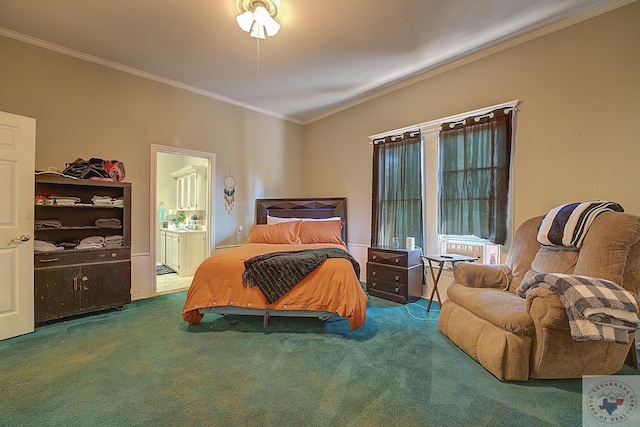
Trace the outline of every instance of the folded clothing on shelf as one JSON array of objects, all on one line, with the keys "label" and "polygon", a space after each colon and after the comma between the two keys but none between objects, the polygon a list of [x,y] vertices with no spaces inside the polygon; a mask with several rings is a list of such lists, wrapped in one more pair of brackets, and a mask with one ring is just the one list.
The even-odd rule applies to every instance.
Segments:
[{"label": "folded clothing on shelf", "polygon": [[35,240],[34,243],[34,251],[38,252],[42,252],[61,251],[65,249],[62,247],[57,246],[53,243],[39,240]]},{"label": "folded clothing on shelf", "polygon": [[54,200],[55,205],[64,206],[72,206],[82,201],[81,200],[81,199],[77,197],[70,196],[56,195],[50,195],[49,198]]},{"label": "folded clothing on shelf", "polygon": [[47,205],[49,206],[54,204],[54,200],[42,195],[36,195],[35,198],[35,204],[38,205]]},{"label": "folded clothing on shelf", "polygon": [[109,236],[105,237],[105,241],[104,246],[107,247],[116,247],[123,246],[123,236],[119,235],[112,235],[114,236]]},{"label": "folded clothing on shelf", "polygon": [[124,197],[118,197],[113,199],[113,206],[123,208],[124,206]]},{"label": "folded clothing on shelf", "polygon": [[100,228],[120,228],[123,226],[122,225],[121,221],[117,218],[103,218],[95,220],[95,225]]},{"label": "folded clothing on shelf", "polygon": [[34,221],[35,228],[41,229],[44,228],[51,228],[55,229],[60,228],[62,227],[62,223],[59,219],[53,218],[49,219],[38,219]]},{"label": "folded clothing on shelf", "polygon": [[91,236],[81,240],[79,246],[78,244],[77,249],[89,249],[100,248],[104,247],[104,243],[105,241],[104,237],[100,236]]},{"label": "folded clothing on shelf", "polygon": [[113,200],[110,196],[106,196],[94,195],[91,200],[94,205],[103,206],[113,206]]}]

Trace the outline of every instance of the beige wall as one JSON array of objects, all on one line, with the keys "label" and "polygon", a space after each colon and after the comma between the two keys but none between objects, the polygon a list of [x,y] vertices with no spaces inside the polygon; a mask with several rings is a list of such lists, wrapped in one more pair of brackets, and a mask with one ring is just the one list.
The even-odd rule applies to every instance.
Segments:
[{"label": "beige wall", "polygon": [[371,184],[372,152],[367,136],[514,100],[522,101],[518,112],[514,166],[514,223],[518,225],[528,218],[545,212],[559,204],[588,199],[608,199],[618,201],[627,211],[640,215],[640,69],[640,2],[616,10],[457,68],[305,126],[304,135],[305,140],[303,185],[306,195],[344,195],[348,197],[349,243],[367,245],[370,240]]},{"label": "beige wall", "polygon": [[[36,118],[37,128],[36,167],[43,170],[51,166],[60,168],[77,157],[98,157],[123,160],[133,189],[133,253],[149,252],[149,220],[155,220],[155,211],[149,208],[150,144],[157,144],[216,153],[216,199],[214,217],[217,244],[231,241],[236,225],[244,225],[246,231],[252,222],[255,197],[348,196],[349,242],[360,246],[369,244],[371,199],[371,149],[367,136],[517,99],[522,102],[518,116],[514,170],[514,222],[518,224],[560,203],[593,198],[618,200],[629,212],[640,214],[640,167],[640,145],[637,121],[640,116],[640,54],[640,3],[636,2],[619,9],[433,77],[303,127],[139,77],[0,36],[0,51],[4,60],[0,70],[0,110]],[[222,179],[229,171],[237,178],[236,209],[230,216],[224,212],[221,193]]]},{"label": "beige wall", "polygon": [[[217,242],[224,242],[234,236],[236,225],[242,224],[247,228],[253,221],[254,199],[262,197],[302,196],[300,159],[301,153],[301,126],[113,69],[64,55],[5,37],[0,37],[0,51],[4,60],[0,69],[0,110],[36,118],[36,169],[60,168],[79,157],[85,158],[96,157],[124,161],[127,180],[133,184],[133,200],[132,253],[149,253],[149,220],[155,221],[155,209],[151,210],[149,204],[151,143],[215,153],[217,162],[216,173],[216,196],[214,218]],[[236,209],[230,214],[225,213],[222,199],[222,179],[230,171],[236,178]]]}]

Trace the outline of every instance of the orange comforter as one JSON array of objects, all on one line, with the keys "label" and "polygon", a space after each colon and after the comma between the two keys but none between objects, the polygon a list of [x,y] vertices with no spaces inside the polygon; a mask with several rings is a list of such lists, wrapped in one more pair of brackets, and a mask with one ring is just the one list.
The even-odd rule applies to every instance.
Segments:
[{"label": "orange comforter", "polygon": [[245,287],[242,283],[242,274],[245,270],[243,261],[259,254],[281,251],[290,251],[328,247],[345,248],[339,245],[327,244],[247,244],[207,258],[198,268],[188,292],[185,304],[182,311],[183,319],[190,323],[198,324],[204,316],[198,310],[205,307],[230,306],[249,308],[281,310],[310,310],[336,312],[338,316],[348,319],[351,329],[355,329],[361,326],[366,318],[367,297],[349,260],[340,258],[327,259],[321,265],[286,294],[270,306],[258,287]]}]

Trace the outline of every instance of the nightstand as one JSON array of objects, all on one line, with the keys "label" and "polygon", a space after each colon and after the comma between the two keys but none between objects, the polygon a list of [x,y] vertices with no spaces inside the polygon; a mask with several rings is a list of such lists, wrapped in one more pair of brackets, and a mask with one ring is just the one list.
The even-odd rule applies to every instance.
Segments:
[{"label": "nightstand", "polygon": [[420,249],[409,250],[384,247],[369,247],[368,251],[367,274],[367,291],[370,295],[402,303],[407,303],[422,297],[423,268]]}]

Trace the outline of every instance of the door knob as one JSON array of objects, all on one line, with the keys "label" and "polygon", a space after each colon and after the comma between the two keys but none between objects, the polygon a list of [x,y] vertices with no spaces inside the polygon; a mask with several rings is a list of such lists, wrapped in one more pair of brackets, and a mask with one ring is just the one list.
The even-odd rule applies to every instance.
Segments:
[{"label": "door knob", "polygon": [[30,240],[31,238],[31,236],[24,234],[17,238],[13,238],[12,241],[17,242],[26,242]]}]

